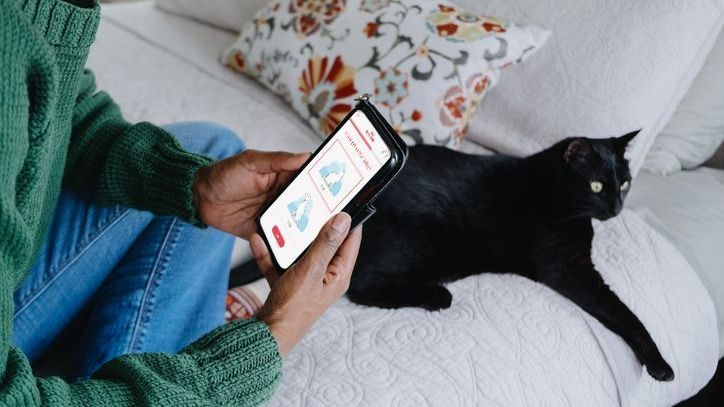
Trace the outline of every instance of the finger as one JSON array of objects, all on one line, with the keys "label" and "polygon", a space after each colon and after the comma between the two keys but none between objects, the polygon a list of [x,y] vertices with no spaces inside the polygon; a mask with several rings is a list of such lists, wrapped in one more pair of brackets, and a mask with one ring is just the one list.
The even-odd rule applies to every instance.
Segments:
[{"label": "finger", "polygon": [[271,256],[266,245],[258,233],[253,233],[250,238],[250,245],[252,253],[259,267],[269,283],[270,287],[273,287],[279,277],[279,274],[275,268],[272,261]]},{"label": "finger", "polygon": [[308,264],[318,274],[323,275],[326,271],[327,267],[344,241],[349,232],[351,219],[348,214],[341,212],[328,221],[322,228],[316,239],[312,243],[302,261]]},{"label": "finger", "polygon": [[358,255],[362,237],[362,227],[361,225],[351,231],[335,255],[331,262],[335,267],[341,269],[345,275],[340,276],[345,278],[350,276],[355,264]]},{"label": "finger", "polygon": [[294,171],[300,168],[309,157],[309,153],[274,152],[273,152],[249,151],[247,164],[253,171],[261,173],[275,173],[289,171]]}]

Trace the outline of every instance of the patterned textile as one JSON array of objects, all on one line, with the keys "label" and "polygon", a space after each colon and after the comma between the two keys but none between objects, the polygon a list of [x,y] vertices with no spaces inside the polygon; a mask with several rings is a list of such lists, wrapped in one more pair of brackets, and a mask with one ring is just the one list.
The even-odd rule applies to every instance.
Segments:
[{"label": "patterned textile", "polygon": [[411,143],[432,143],[456,148],[465,134],[467,126],[484,95],[498,81],[500,69],[522,61],[538,49],[548,38],[549,32],[536,27],[520,26],[491,17],[472,15],[447,3],[427,0],[276,0],[258,12],[253,21],[246,24],[236,42],[225,51],[222,60],[229,66],[254,78],[287,100],[322,136],[326,136],[352,108],[354,95],[368,93],[399,134]]}]

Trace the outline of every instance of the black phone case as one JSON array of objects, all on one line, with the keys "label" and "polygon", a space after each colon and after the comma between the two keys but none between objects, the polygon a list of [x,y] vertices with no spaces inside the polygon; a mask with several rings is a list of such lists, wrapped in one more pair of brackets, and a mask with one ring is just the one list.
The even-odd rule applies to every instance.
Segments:
[{"label": "black phone case", "polygon": [[[368,95],[364,95],[354,99],[358,102],[355,106],[302,166],[289,183],[293,182],[299,174],[337,133],[345,122],[358,110],[363,111],[390,149],[391,157],[387,165],[376,174],[368,183],[342,210],[352,217],[351,228],[358,226],[370,218],[376,211],[373,205],[374,201],[394,179],[403,168],[408,156],[408,146],[396,133],[392,127],[381,114],[368,100]],[[264,233],[261,227],[260,220],[261,216],[286,188],[280,190],[278,194],[263,207],[256,219],[257,230],[269,249],[274,265],[279,270],[285,270],[278,263],[271,248],[270,241]],[[296,263],[306,252],[306,250],[297,257],[292,264]]]}]

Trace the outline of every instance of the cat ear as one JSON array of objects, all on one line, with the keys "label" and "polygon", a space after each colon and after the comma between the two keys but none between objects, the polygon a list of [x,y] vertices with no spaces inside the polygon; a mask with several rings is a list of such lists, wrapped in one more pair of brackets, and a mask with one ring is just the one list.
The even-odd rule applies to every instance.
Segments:
[{"label": "cat ear", "polygon": [[624,154],[627,146],[630,142],[635,137],[639,134],[642,129],[639,129],[628,133],[622,136],[613,138],[613,143],[618,153]]},{"label": "cat ear", "polygon": [[585,163],[588,159],[591,153],[592,148],[590,140],[585,138],[573,138],[568,143],[563,154],[563,159],[568,163],[574,165],[579,165]]}]

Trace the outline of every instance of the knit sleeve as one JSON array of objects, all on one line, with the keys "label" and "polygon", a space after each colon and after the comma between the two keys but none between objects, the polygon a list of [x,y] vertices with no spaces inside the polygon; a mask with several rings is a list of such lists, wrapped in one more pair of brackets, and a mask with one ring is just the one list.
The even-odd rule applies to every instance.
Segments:
[{"label": "knit sleeve", "polygon": [[[27,221],[16,206],[18,179],[28,150],[29,130],[29,106],[22,61],[16,56],[10,61],[2,59],[13,53],[6,53],[6,45],[20,43],[21,36],[15,36],[5,41],[0,23],[0,60],[4,69],[0,79],[0,90],[3,96],[0,102],[0,406],[164,406],[182,405],[187,406],[257,405],[271,397],[280,380],[281,361],[276,342],[265,323],[255,320],[239,321],[219,327],[177,354],[139,354],[122,356],[110,361],[100,368],[90,380],[69,383],[57,378],[42,379],[34,377],[30,363],[23,353],[12,344],[13,292],[29,263],[27,248],[33,245]],[[167,151],[171,162],[204,163],[203,159],[187,155],[162,133],[156,133],[161,141],[155,144],[160,151]],[[113,133],[118,137],[133,137],[134,126],[124,124],[122,133]],[[90,178],[85,172],[99,167],[83,168],[82,164],[75,162],[75,173]],[[99,128],[97,135],[99,145],[106,146],[105,136]],[[114,129],[110,119],[108,128],[100,118],[101,128]],[[114,142],[109,142],[109,150],[117,148]],[[95,142],[82,139],[92,147]],[[176,169],[184,166],[180,165],[170,167]]]},{"label": "knit sleeve", "polygon": [[12,321],[13,315],[13,291],[30,261],[26,248],[32,245],[32,238],[25,218],[17,206],[18,196],[18,178],[22,170],[24,161],[29,149],[29,113],[28,88],[23,79],[26,75],[26,65],[28,60],[21,47],[28,47],[20,30],[14,29],[17,25],[10,13],[6,13],[4,9],[7,5],[0,0],[0,67],[2,71],[0,78],[0,316],[0,406],[11,405],[3,400],[7,394],[16,391],[13,383],[16,372],[10,367],[8,362],[11,352]]},{"label": "knit sleeve", "polygon": [[160,215],[173,215],[197,223],[196,215],[192,202],[192,192],[194,177],[199,168],[212,164],[211,158],[184,151],[173,136],[161,128],[145,122],[132,124],[125,121],[118,108],[106,92],[97,92],[93,73],[85,70],[73,114],[73,127],[63,184],[74,190],[93,194],[96,201],[107,205],[118,204],[124,206],[153,212]]},{"label": "knit sleeve", "polygon": [[60,406],[198,406],[255,406],[267,401],[275,391],[281,379],[281,362],[276,343],[265,324],[255,320],[242,320],[225,325],[206,335],[177,354],[154,353],[125,355],[110,361],[101,367],[90,380],[68,383],[56,377],[35,380],[25,355],[12,346],[8,358],[8,369],[13,373],[8,386],[16,391],[0,394],[1,405],[24,406],[37,405]]}]

